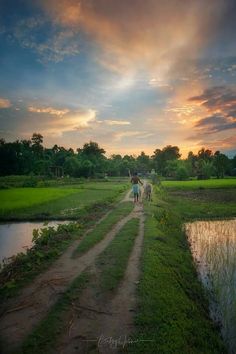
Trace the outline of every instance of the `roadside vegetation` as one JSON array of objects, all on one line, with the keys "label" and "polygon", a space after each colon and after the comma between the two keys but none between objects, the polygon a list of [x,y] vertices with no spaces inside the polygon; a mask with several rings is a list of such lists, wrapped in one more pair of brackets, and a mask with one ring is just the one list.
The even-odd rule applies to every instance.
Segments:
[{"label": "roadside vegetation", "polygon": [[81,220],[82,224],[74,222],[64,225],[60,225],[56,228],[52,227],[47,227],[34,231],[34,245],[32,248],[28,249],[26,253],[20,253],[11,258],[10,262],[3,265],[0,274],[0,299],[3,303],[8,298],[17,295],[20,289],[28,284],[39,274],[47,269],[67,248],[72,242],[82,237],[87,227],[93,225],[99,217],[100,218],[109,209],[103,205],[103,207],[98,207],[93,209],[93,214],[91,218],[86,215],[86,220]]},{"label": "roadside vegetation", "polygon": [[[136,319],[136,332],[132,338],[138,341],[128,346],[127,351],[131,353],[151,353],[155,352],[166,353],[227,353],[218,328],[209,317],[208,296],[198,278],[189,247],[183,228],[184,222],[199,219],[209,219],[231,217],[236,215],[235,203],[236,199],[235,189],[229,190],[232,197],[231,203],[225,203],[224,195],[221,190],[215,189],[214,194],[204,189],[205,199],[202,195],[199,203],[199,191],[196,187],[191,190],[191,195],[189,199],[189,188],[184,188],[186,181],[176,185],[180,186],[181,196],[176,196],[177,190],[155,189],[154,203],[145,205],[146,216],[144,246],[141,266],[142,270],[138,293],[139,304]],[[219,202],[214,202],[217,197]]]}]

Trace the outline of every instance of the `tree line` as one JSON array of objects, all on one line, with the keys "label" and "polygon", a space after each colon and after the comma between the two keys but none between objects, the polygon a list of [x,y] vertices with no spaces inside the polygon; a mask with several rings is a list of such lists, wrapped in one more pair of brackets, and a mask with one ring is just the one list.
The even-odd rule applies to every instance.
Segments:
[{"label": "tree line", "polygon": [[105,175],[112,176],[125,176],[135,171],[145,175],[154,169],[158,175],[170,178],[181,180],[187,179],[190,177],[196,177],[199,179],[206,179],[215,176],[223,179],[225,175],[236,176],[236,155],[231,159],[219,151],[213,153],[210,149],[201,148],[196,155],[190,151],[186,159],[180,159],[181,155],[178,146],[168,145],[162,149],[156,149],[151,157],[142,151],[139,156],[114,154],[108,158],[105,155],[105,150],[96,143],[91,141],[75,151],[71,148],[67,149],[62,146],[55,145],[51,148],[47,148],[43,146],[43,136],[35,132],[29,140],[17,140],[13,142],[7,142],[3,139],[0,139],[0,155],[1,163],[0,176],[15,175],[37,175],[51,177],[60,177],[66,175],[73,177],[104,177]]}]

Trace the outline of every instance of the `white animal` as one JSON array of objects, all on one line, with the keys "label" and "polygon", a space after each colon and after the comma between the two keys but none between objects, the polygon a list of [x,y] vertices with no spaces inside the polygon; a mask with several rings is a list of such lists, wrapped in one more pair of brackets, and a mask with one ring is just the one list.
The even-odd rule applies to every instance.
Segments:
[{"label": "white animal", "polygon": [[144,192],[147,200],[150,201],[151,201],[151,198],[152,188],[151,184],[147,183],[145,183],[144,188]]}]

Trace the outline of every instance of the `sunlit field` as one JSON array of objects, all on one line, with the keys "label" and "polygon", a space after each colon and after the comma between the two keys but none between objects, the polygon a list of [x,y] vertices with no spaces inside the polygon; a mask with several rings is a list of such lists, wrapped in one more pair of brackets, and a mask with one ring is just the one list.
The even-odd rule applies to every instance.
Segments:
[{"label": "sunlit field", "polygon": [[217,179],[199,180],[179,181],[164,181],[163,180],[162,185],[167,188],[180,189],[197,189],[206,188],[204,189],[215,188],[219,189],[222,188],[236,188],[236,178],[227,178],[225,179]]},{"label": "sunlit field", "polygon": [[0,190],[1,205],[0,210],[0,219],[28,219],[54,218],[71,218],[75,217],[82,208],[96,203],[100,203],[110,201],[121,193],[127,188],[127,184],[124,182],[106,182],[96,183],[92,182],[78,185],[59,187],[61,188],[16,188],[4,190]]}]

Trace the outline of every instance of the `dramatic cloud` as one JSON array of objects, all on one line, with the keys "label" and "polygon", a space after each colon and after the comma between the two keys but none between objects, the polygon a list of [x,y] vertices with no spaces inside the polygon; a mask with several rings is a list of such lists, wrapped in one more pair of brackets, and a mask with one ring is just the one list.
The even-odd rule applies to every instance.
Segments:
[{"label": "dramatic cloud", "polygon": [[167,1],[141,0],[126,1],[94,0],[87,1],[67,0],[58,1],[54,0],[45,0],[39,2],[54,23],[63,27],[74,30],[81,30],[97,41],[102,49],[98,60],[111,70],[119,72],[135,71],[141,69],[157,73],[159,78],[165,74],[175,62],[183,61],[187,57],[194,57],[203,48],[217,23],[225,7],[224,0],[218,0],[207,3],[203,0],[195,0],[183,1],[171,0]]},{"label": "dramatic cloud", "polygon": [[222,151],[230,151],[232,156],[235,155],[236,151],[236,137],[235,135],[224,138],[213,138],[213,136],[210,137],[212,138],[207,137],[203,137],[205,138],[199,140],[197,144],[198,149],[197,147],[196,151],[200,150],[199,149],[199,147],[201,147],[205,146],[214,151],[218,150]]},{"label": "dramatic cloud", "polygon": [[207,108],[207,110],[216,112],[219,111],[226,111],[229,116],[231,111],[233,111],[232,112],[236,110],[236,88],[234,87],[218,86],[217,87],[213,87],[205,90],[202,95],[196,96],[189,98],[189,102],[190,101],[200,104]]},{"label": "dramatic cloud", "polygon": [[10,100],[3,98],[0,97],[0,109],[8,108],[12,106],[11,102],[10,101]]},{"label": "dramatic cloud", "polygon": [[200,119],[195,125],[196,128],[201,128],[207,133],[213,133],[235,128],[236,128],[236,87],[231,87],[222,86],[218,87],[214,87],[206,89],[201,95],[189,98],[189,101],[193,102],[205,108],[210,115],[206,117]]},{"label": "dramatic cloud", "polygon": [[0,96],[9,97],[14,104],[4,98],[0,100],[0,108],[10,108],[0,110],[1,128],[3,132],[12,131],[17,139],[30,135],[36,130],[44,135],[46,144],[59,143],[65,146],[77,146],[92,139],[102,145],[109,152],[138,153],[141,149],[151,154],[156,148],[171,144],[177,145],[187,153],[190,149],[196,151],[204,141],[208,140],[210,144],[218,143],[226,147],[226,139],[233,135],[232,130],[235,126],[236,106],[236,49],[235,45],[236,11],[235,0],[145,0],[48,0],[22,1],[14,7],[8,0],[3,0],[0,4],[0,35],[2,42],[0,50]]},{"label": "dramatic cloud", "polygon": [[[77,131],[88,128],[92,123],[96,121],[96,111],[91,109],[85,110],[72,110],[66,109],[60,110],[55,108],[49,107],[34,107],[30,106],[27,110],[33,114],[27,119],[27,127],[23,128],[29,130],[31,129],[39,131],[48,135],[60,135],[66,132]],[[41,115],[41,119],[36,118],[39,113]]]}]

